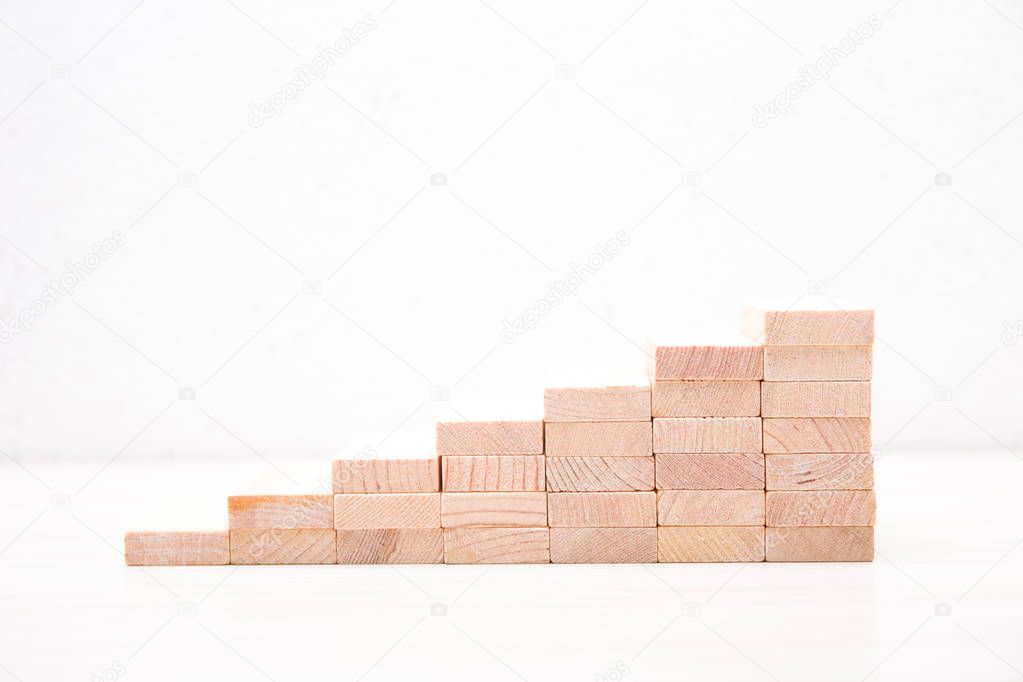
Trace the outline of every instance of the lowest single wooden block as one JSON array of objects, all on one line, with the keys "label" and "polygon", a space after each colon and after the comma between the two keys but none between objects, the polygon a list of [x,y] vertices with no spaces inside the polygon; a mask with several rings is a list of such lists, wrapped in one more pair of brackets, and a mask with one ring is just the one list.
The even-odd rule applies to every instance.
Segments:
[{"label": "lowest single wooden block", "polygon": [[650,388],[648,384],[629,386],[587,387],[573,388],[548,388],[544,390],[544,422],[614,421],[649,421],[651,415]]},{"label": "lowest single wooden block", "polygon": [[657,525],[656,500],[656,492],[573,492],[555,493],[548,493],[548,504],[549,524],[551,528],[562,527],[590,528],[607,527],[652,527]]},{"label": "lowest single wooden block", "polygon": [[274,529],[238,529],[230,531],[231,563],[237,565],[300,564],[332,564],[336,562],[336,535],[333,529]]},{"label": "lowest single wooden block", "polygon": [[661,526],[742,526],[765,525],[765,495],[764,491],[746,490],[660,490],[657,494],[657,523]]},{"label": "lowest single wooden block", "polygon": [[441,493],[382,493],[380,494],[339,494],[334,496],[334,528],[339,529],[440,528],[440,519]]},{"label": "lowest single wooden block", "polygon": [[666,453],[753,453],[762,451],[761,419],[757,417],[714,417],[694,418],[657,418],[653,420],[653,446],[655,454]]},{"label": "lowest single wooden block", "polygon": [[653,417],[726,417],[761,416],[761,381],[692,380],[691,381],[656,381],[652,387],[652,399],[651,411]]},{"label": "lowest single wooden block", "polygon": [[321,528],[333,528],[333,497],[329,495],[261,495],[257,496],[232,496],[228,498],[228,507],[229,529],[279,528],[286,529]]},{"label": "lowest single wooden block", "polygon": [[654,489],[655,469],[654,457],[546,457],[547,489],[554,492],[640,491],[650,491]]},{"label": "lowest single wooden block", "polygon": [[653,370],[652,375],[655,380],[699,380],[703,379],[726,380],[759,380],[763,378],[762,346],[748,343],[737,343],[733,345],[667,345],[654,338],[647,340],[648,355],[653,357]]},{"label": "lowest single wooden block", "polygon": [[740,454],[691,453],[687,454],[656,454],[656,489],[703,490],[764,490],[765,476],[764,455],[760,453]]},{"label": "lowest single wooden block", "polygon": [[206,532],[188,531],[148,531],[138,532],[130,531],[125,533],[125,564],[131,566],[175,566],[198,565],[226,565],[230,563],[229,539],[228,531],[210,531]]},{"label": "lowest single wooden block", "polygon": [[399,528],[395,529],[373,529],[341,530],[337,531],[337,564],[428,564],[444,562],[443,539],[443,530],[439,528],[420,529]]},{"label": "lowest single wooden block", "polygon": [[360,457],[333,461],[333,492],[338,493],[424,493],[440,491],[440,468],[438,458],[432,455],[427,457],[375,459]]},{"label": "lowest single wooden block", "polygon": [[807,453],[858,453],[869,452],[871,448],[871,418],[855,417],[811,417],[807,418],[763,418],[763,452],[770,454]]},{"label": "lowest single wooden block", "polygon": [[547,507],[546,492],[460,492],[450,493],[444,492],[441,498],[441,525],[445,528],[454,528],[471,526],[484,527],[538,527],[547,525]]},{"label": "lowest single wooden block", "polygon": [[872,376],[872,345],[861,346],[769,346],[764,348],[764,381],[869,381]]},{"label": "lowest single wooden block", "polygon": [[545,445],[547,457],[579,457],[583,456],[622,457],[648,456],[653,454],[651,422],[647,421],[640,422],[553,422],[545,424]]},{"label": "lowest single wooden block", "polygon": [[766,561],[771,562],[855,562],[872,561],[874,557],[874,527],[787,527],[785,528],[767,528],[765,537],[766,551]]},{"label": "lowest single wooden block", "polygon": [[656,563],[658,554],[657,529],[653,527],[641,527],[639,528],[551,528],[550,533],[550,563]]},{"label": "lowest single wooden block", "polygon": [[874,490],[823,490],[821,491],[771,491],[766,493],[766,525],[773,527],[796,526],[874,526],[876,504]]},{"label": "lowest single wooden block", "polygon": [[871,381],[839,381],[837,382],[762,382],[762,416],[767,417],[869,417],[871,413]]},{"label": "lowest single wooden block", "polygon": [[510,564],[549,563],[549,529],[545,527],[521,528],[466,528],[449,528],[444,530],[444,561],[448,564]]},{"label": "lowest single wooden block", "polygon": [[765,527],[759,526],[661,526],[657,528],[657,547],[658,561],[667,563],[714,562],[760,562],[765,560]]},{"label": "lowest single wooden block", "polygon": [[436,451],[438,455],[520,455],[543,454],[543,422],[539,420],[531,421],[438,422],[436,426]]},{"label": "lowest single wooden block", "polygon": [[543,455],[511,455],[489,456],[472,455],[474,456],[443,456],[442,461],[442,483],[444,492],[524,491],[545,491],[545,471]]},{"label": "lowest single wooden block", "polygon": [[873,456],[869,454],[774,454],[766,456],[766,490],[832,490],[837,489],[864,490],[873,488]]},{"label": "lowest single wooden block", "polygon": [[742,317],[742,330],[745,335],[767,346],[800,345],[804,346],[825,345],[869,345],[873,343],[874,333],[874,310],[792,310],[768,309],[756,306],[744,306]]}]

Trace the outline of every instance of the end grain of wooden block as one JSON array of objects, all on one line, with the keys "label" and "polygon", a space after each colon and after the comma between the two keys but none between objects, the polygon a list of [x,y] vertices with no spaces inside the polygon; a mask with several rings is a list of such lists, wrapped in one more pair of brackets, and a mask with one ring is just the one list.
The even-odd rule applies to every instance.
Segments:
[{"label": "end grain of wooden block", "polygon": [[636,386],[584,387],[576,388],[548,388],[544,390],[544,422],[614,421],[650,421],[650,385]]},{"label": "end grain of wooden block", "polygon": [[648,456],[653,455],[651,421],[640,422],[561,422],[545,423],[545,448],[547,457],[579,457],[583,456],[620,457]]},{"label": "end grain of wooden block", "polygon": [[470,528],[449,528],[444,530],[444,552],[446,564],[516,564],[549,563],[549,529],[545,527],[521,528]]},{"label": "end grain of wooden block", "polygon": [[766,490],[863,490],[872,489],[874,485],[873,466],[873,454],[773,454],[766,456]]},{"label": "end grain of wooden block", "polygon": [[871,413],[871,381],[839,381],[837,382],[762,382],[762,416],[767,417],[869,417]]},{"label": "end grain of wooden block", "polygon": [[439,456],[456,455],[526,455],[543,454],[543,422],[539,420],[531,421],[442,422],[436,423],[436,451]]},{"label": "end grain of wooden block", "polygon": [[262,495],[258,496],[229,496],[228,501],[229,529],[243,529],[273,528],[292,529],[315,528],[333,528],[333,497],[329,495]]},{"label": "end grain of wooden block", "polygon": [[159,531],[125,532],[125,563],[129,566],[180,566],[203,565],[226,565],[230,563],[229,539],[228,530],[201,532],[195,531],[165,532]]},{"label": "end grain of wooden block", "polygon": [[444,562],[443,541],[443,530],[439,528],[421,529],[400,528],[396,529],[375,529],[341,530],[337,531],[337,564],[436,564]]},{"label": "end grain of wooden block", "polygon": [[475,455],[471,456],[442,456],[442,485],[445,492],[545,491],[545,457],[541,455],[511,455],[489,456]]},{"label": "end grain of wooden block", "polygon": [[703,418],[693,417],[691,418],[657,418],[653,420],[653,445],[655,454],[666,453],[753,453],[762,451],[762,434],[761,419],[757,417],[711,417]]},{"label": "end grain of wooden block", "polygon": [[655,456],[656,464],[656,489],[697,490],[763,490],[765,479],[764,455],[760,453],[740,454],[689,453],[691,454],[660,454]]},{"label": "end grain of wooden block", "polygon": [[773,527],[802,526],[873,526],[875,522],[876,501],[874,490],[831,490],[827,491],[771,491],[766,493],[766,525]]},{"label": "end grain of wooden block", "polygon": [[585,563],[657,563],[657,529],[652,527],[638,528],[551,528],[550,533],[550,563],[576,564]]},{"label": "end grain of wooden block", "polygon": [[655,469],[654,457],[546,457],[547,489],[554,492],[642,491],[650,491],[654,489]]},{"label": "end grain of wooden block", "polygon": [[394,459],[380,459],[358,458],[337,460],[333,461],[333,492],[348,494],[359,493],[424,493],[440,491],[440,467],[438,458],[433,456],[424,458]]},{"label": "end grain of wooden block", "polygon": [[683,527],[659,526],[657,530],[658,561],[664,563],[717,562],[761,562],[765,560],[765,528],[761,526],[695,526]]},{"label": "end grain of wooden block", "polygon": [[868,562],[874,559],[874,527],[788,527],[786,528],[767,528],[765,537],[766,551],[766,561],[771,562]]},{"label": "end grain of wooden block", "polygon": [[770,454],[858,453],[869,452],[871,448],[871,418],[855,417],[810,417],[808,418],[763,418],[763,453]]},{"label": "end grain of wooden block", "polygon": [[604,527],[652,527],[657,525],[656,504],[656,492],[566,492],[564,493],[548,493],[549,527],[599,528]]},{"label": "end grain of wooden block", "polygon": [[651,411],[653,417],[727,417],[760,416],[761,410],[761,381],[737,381],[695,380],[693,381],[657,381],[652,385]]},{"label": "end grain of wooden block", "polygon": [[660,490],[657,494],[657,523],[661,526],[744,526],[765,525],[765,495],[764,491],[744,490]]},{"label": "end grain of wooden block", "polygon": [[441,498],[441,525],[445,528],[454,528],[471,526],[482,527],[538,527],[547,525],[547,509],[546,492],[462,492],[450,493],[444,492]]},{"label": "end grain of wooden block", "polygon": [[440,511],[441,493],[382,493],[380,494],[339,494],[334,496],[334,528],[339,529],[440,528]]},{"label": "end grain of wooden block", "polygon": [[766,346],[800,345],[804,346],[827,345],[872,345],[874,336],[874,310],[767,310],[754,306],[747,306],[743,308],[742,323],[742,333]]},{"label": "end grain of wooden block", "polygon": [[753,344],[735,345],[656,345],[648,342],[648,352],[654,356],[654,365],[653,378],[657,380],[761,380],[763,376],[762,346]]},{"label": "end grain of wooden block", "polygon": [[230,531],[231,564],[236,565],[319,564],[336,564],[336,535],[333,529],[274,529],[239,529]]},{"label": "end grain of wooden block", "polygon": [[764,348],[764,381],[869,381],[872,377],[872,345],[861,346],[770,346]]}]

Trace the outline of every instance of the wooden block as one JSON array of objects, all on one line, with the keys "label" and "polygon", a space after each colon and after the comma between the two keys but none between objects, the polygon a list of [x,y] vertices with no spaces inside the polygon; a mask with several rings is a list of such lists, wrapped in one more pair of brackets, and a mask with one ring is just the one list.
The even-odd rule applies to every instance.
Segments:
[{"label": "wooden block", "polygon": [[719,417],[697,418],[658,418],[653,420],[653,445],[655,453],[758,453],[762,451],[762,434],[761,419],[757,417]]},{"label": "wooden block", "polygon": [[873,526],[875,522],[876,501],[874,490],[830,490],[826,491],[772,491],[766,493],[766,525],[774,527],[797,526]]},{"label": "wooden block", "polygon": [[653,455],[651,423],[647,421],[639,422],[568,422],[545,423],[545,445],[547,457],[573,457],[582,456],[620,457],[648,456]]},{"label": "wooden block", "polygon": [[650,491],[654,489],[655,469],[654,457],[546,457],[547,490],[558,492],[635,491]]},{"label": "wooden block", "polygon": [[619,386],[568,388],[547,388],[544,392],[544,422],[626,421],[649,421],[651,416],[650,385]]},{"label": "wooden block", "polygon": [[256,495],[251,496],[232,496],[228,498],[228,507],[229,529],[279,528],[284,529],[325,528],[333,528],[333,497],[329,495]]},{"label": "wooden block", "polygon": [[605,527],[656,527],[656,492],[564,492],[562,493],[548,493],[548,510],[550,527],[600,528]]},{"label": "wooden block", "polygon": [[871,413],[871,381],[841,381],[839,382],[762,382],[762,413],[764,417],[869,417]]},{"label": "wooden block", "polygon": [[836,490],[841,489],[864,490],[873,488],[873,456],[869,454],[774,454],[766,456],[766,490]]},{"label": "wooden block", "polygon": [[800,345],[804,346],[825,345],[869,345],[873,343],[874,333],[874,310],[794,310],[772,309],[755,306],[744,306],[742,317],[742,330],[745,335],[767,346]]},{"label": "wooden block", "polygon": [[339,494],[334,496],[334,528],[339,529],[382,529],[405,528],[440,528],[441,493],[382,493],[380,494]]},{"label": "wooden block", "polygon": [[695,380],[693,381],[656,381],[652,387],[651,409],[653,417],[727,417],[760,416],[761,408],[761,381],[741,381]]},{"label": "wooden block", "polygon": [[230,563],[230,556],[228,531],[211,531],[207,532],[187,531],[174,532],[153,531],[125,532],[125,563],[129,566],[177,566],[200,565],[226,565]]},{"label": "wooden block", "polygon": [[638,528],[551,528],[550,533],[550,553],[551,563],[565,563],[569,564],[588,563],[655,563],[657,559],[657,529],[652,527]]},{"label": "wooden block", "polygon": [[444,530],[444,556],[446,564],[512,564],[549,563],[549,530],[545,526],[531,528],[449,528]]},{"label": "wooden block", "polygon": [[871,422],[869,418],[855,417],[815,417],[811,418],[763,418],[763,452],[769,454],[786,453],[858,453],[869,452],[871,448]]},{"label": "wooden block", "polygon": [[733,345],[698,344],[694,345],[668,345],[655,337],[647,340],[647,357],[653,357],[652,377],[656,380],[759,380],[763,378],[763,358],[761,345],[744,342],[737,342]]},{"label": "wooden block", "polygon": [[661,526],[657,528],[657,545],[658,561],[665,563],[712,562],[760,562],[765,560],[765,528],[761,526],[689,526],[685,527]]},{"label": "wooden block", "polygon": [[531,421],[442,422],[436,423],[436,451],[438,455],[520,455],[543,454],[543,422],[539,420]]},{"label": "wooden block", "polygon": [[874,527],[788,527],[786,528],[767,528],[765,537],[766,551],[766,561],[771,562],[849,562],[872,561],[874,557]]},{"label": "wooden block", "polygon": [[337,564],[435,564],[444,562],[443,541],[443,530],[439,528],[421,529],[401,528],[397,529],[376,529],[342,530],[337,531]]},{"label": "wooden block", "polygon": [[765,495],[764,491],[746,490],[660,490],[657,494],[657,523],[662,526],[742,526],[765,525]]},{"label": "wooden block", "polygon": [[441,497],[441,525],[445,528],[454,528],[470,526],[485,527],[538,527],[547,525],[547,511],[546,492],[462,492],[450,493],[444,492]]},{"label": "wooden block", "polygon": [[764,348],[764,381],[869,381],[872,376],[872,345],[862,346],[769,346]]},{"label": "wooden block", "polygon": [[442,471],[443,491],[450,492],[519,491],[545,491],[544,455],[518,455],[484,456],[442,456]]},{"label": "wooden block", "polygon": [[333,464],[333,492],[338,493],[424,493],[440,491],[440,468],[438,458],[431,455],[417,458],[390,458],[386,459],[354,458],[335,460]]},{"label": "wooden block", "polygon": [[308,564],[332,564],[336,562],[336,535],[333,529],[274,529],[238,529],[230,531],[231,564],[238,565]]},{"label": "wooden block", "polygon": [[738,454],[691,453],[687,454],[656,454],[656,489],[697,490],[763,490],[765,477],[764,455],[760,453]]}]

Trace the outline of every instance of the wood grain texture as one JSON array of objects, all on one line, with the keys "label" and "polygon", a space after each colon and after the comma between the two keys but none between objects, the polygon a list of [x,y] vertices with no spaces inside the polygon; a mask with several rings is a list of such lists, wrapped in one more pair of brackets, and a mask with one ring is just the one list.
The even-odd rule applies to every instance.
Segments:
[{"label": "wood grain texture", "polygon": [[859,453],[869,452],[871,448],[871,419],[862,417],[814,417],[810,418],[763,418],[763,452],[770,454]]},{"label": "wood grain texture", "polygon": [[334,528],[339,529],[435,528],[440,528],[440,515],[441,493],[382,493],[380,494],[339,494],[334,496]]},{"label": "wood grain texture", "polygon": [[742,315],[742,330],[745,335],[767,346],[798,345],[804,346],[825,345],[840,345],[845,346],[872,345],[874,336],[874,310],[790,310],[766,309],[755,306],[745,306]]},{"label": "wood grain texture", "polygon": [[445,564],[514,564],[549,563],[549,529],[545,527],[531,528],[450,528],[444,530],[444,544]]},{"label": "wood grain texture", "polygon": [[333,461],[333,492],[338,493],[423,493],[440,491],[440,465],[437,457],[381,459],[355,458]]},{"label": "wood grain texture", "polygon": [[543,454],[543,422],[539,420],[529,421],[437,422],[436,427],[436,451],[439,456],[454,455],[520,455]]},{"label": "wood grain texture", "polygon": [[486,527],[538,527],[547,525],[547,509],[546,492],[486,492],[482,493],[466,492],[444,493],[441,497],[441,525],[445,528],[456,528],[469,526]]},{"label": "wood grain texture", "polygon": [[573,492],[555,493],[548,493],[548,504],[549,524],[551,528],[562,527],[590,528],[611,527],[651,527],[657,525],[656,492]]},{"label": "wood grain texture", "polygon": [[341,530],[337,531],[337,564],[432,564],[444,562],[443,539],[443,530],[439,528],[431,529],[373,529]]},{"label": "wood grain texture", "polygon": [[769,346],[764,348],[764,381],[869,381],[872,377],[872,345],[862,346]]},{"label": "wood grain texture", "polygon": [[764,455],[760,453],[738,454],[691,453],[687,454],[656,454],[656,488],[661,489],[698,490],[763,490],[765,481]]},{"label": "wood grain texture", "polygon": [[761,526],[659,526],[657,530],[658,561],[664,563],[717,562],[761,562],[765,560],[765,528]]},{"label": "wood grain texture", "polygon": [[653,420],[653,445],[655,453],[753,453],[762,451],[762,435],[761,419],[757,417],[713,417],[701,418],[657,418]]},{"label": "wood grain texture", "polygon": [[651,410],[653,417],[727,417],[760,416],[761,410],[761,381],[752,381],[692,380],[694,381],[657,381],[652,385]]},{"label": "wood grain texture", "polygon": [[636,422],[557,422],[545,424],[545,448],[547,457],[577,457],[581,456],[622,457],[649,456],[653,454],[652,445],[652,433],[650,421]]},{"label": "wood grain texture", "polygon": [[545,491],[545,457],[541,455],[515,455],[485,456],[476,455],[472,456],[442,456],[442,483],[444,492],[525,491]]},{"label": "wood grain texture", "polygon": [[786,528],[767,528],[765,538],[767,562],[868,562],[874,559],[874,527],[788,527]]},{"label": "wood grain texture", "polygon": [[550,555],[551,563],[655,563],[657,559],[657,529],[653,527],[641,527],[639,528],[551,528],[550,533]]},{"label": "wood grain texture", "polygon": [[321,528],[333,528],[333,497],[329,495],[254,495],[250,496],[228,496],[228,516],[230,529],[278,528],[285,529]]},{"label": "wood grain texture", "polygon": [[766,456],[766,490],[837,490],[841,489],[862,490],[872,489],[874,485],[874,475],[873,456],[869,454],[827,454],[774,454]]},{"label": "wood grain texture", "polygon": [[647,340],[648,354],[654,356],[653,376],[654,380],[759,380],[763,378],[763,365],[762,346],[753,344],[729,345],[658,345],[655,340]]},{"label": "wood grain texture", "polygon": [[336,564],[336,532],[331,529],[275,529],[238,529],[230,531],[231,565],[312,564]]},{"label": "wood grain texture", "polygon": [[178,566],[201,565],[226,565],[230,563],[229,539],[228,530],[203,532],[197,531],[130,531],[125,533],[124,548],[125,563],[129,566]]},{"label": "wood grain texture", "polygon": [[828,490],[824,491],[771,491],[766,493],[766,525],[773,527],[798,526],[873,526],[875,522],[876,501],[874,490]]},{"label": "wood grain texture", "polygon": [[547,489],[554,492],[642,491],[650,491],[654,489],[655,466],[653,456],[648,457],[546,457]]},{"label": "wood grain texture", "polygon": [[837,382],[762,382],[762,416],[767,417],[869,417],[871,413],[871,381],[839,381]]},{"label": "wood grain texture", "polygon": [[650,385],[633,386],[584,387],[576,388],[548,388],[544,390],[544,422],[615,421],[650,421]]},{"label": "wood grain texture", "polygon": [[742,526],[765,525],[765,495],[764,491],[744,490],[662,490],[657,492],[657,523],[662,526]]}]

